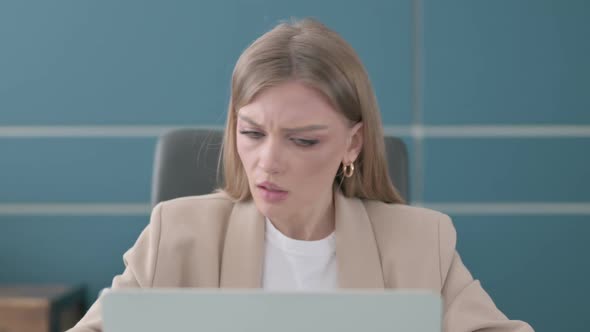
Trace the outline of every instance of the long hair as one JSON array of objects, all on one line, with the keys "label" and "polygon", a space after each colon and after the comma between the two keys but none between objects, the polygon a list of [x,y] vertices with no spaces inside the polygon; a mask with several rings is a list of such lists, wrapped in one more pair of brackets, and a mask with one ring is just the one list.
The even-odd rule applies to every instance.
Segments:
[{"label": "long hair", "polygon": [[234,68],[231,84],[231,93],[223,142],[223,153],[220,161],[223,167],[224,181],[222,188],[234,200],[246,200],[251,198],[247,177],[237,151],[236,138],[237,110],[249,103],[264,89],[289,81],[298,81],[321,92],[341,114],[353,124],[363,121],[363,146],[355,164],[355,173],[349,178],[344,178],[341,172],[335,175],[335,184],[340,187],[345,196],[376,200],[391,203],[404,203],[403,199],[391,182],[388,171],[383,132],[377,101],[367,73],[358,56],[351,46],[335,32],[314,19],[304,19],[299,21],[283,22],[254,41],[241,55]]}]

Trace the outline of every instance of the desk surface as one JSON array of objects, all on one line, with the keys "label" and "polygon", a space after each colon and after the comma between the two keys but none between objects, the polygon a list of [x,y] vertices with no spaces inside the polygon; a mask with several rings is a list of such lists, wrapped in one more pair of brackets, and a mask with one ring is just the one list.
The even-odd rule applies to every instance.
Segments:
[{"label": "desk surface", "polygon": [[68,292],[72,290],[72,287],[67,286],[63,285],[45,285],[41,286],[33,285],[0,285],[0,300],[12,299],[29,298],[40,298],[51,299],[59,297]]},{"label": "desk surface", "polygon": [[84,288],[79,286],[55,285],[27,285],[21,284],[9,285],[0,285],[0,331],[53,332],[66,330],[74,325],[82,317],[84,297]]},{"label": "desk surface", "polygon": [[8,285],[0,285],[0,304],[23,305],[48,305],[52,303],[63,302],[63,301],[68,302],[74,298],[79,300],[83,298],[83,288],[79,286],[55,285],[26,285],[22,284]]}]

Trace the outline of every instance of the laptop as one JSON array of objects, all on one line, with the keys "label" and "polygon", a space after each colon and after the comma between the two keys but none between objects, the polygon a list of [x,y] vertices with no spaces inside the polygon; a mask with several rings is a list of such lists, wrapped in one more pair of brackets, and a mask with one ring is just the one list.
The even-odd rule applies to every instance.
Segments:
[{"label": "laptop", "polygon": [[344,290],[325,292],[271,292],[260,290],[216,290],[179,288],[181,289],[134,289],[108,290],[103,296],[103,332],[128,332],[132,331],[151,332],[173,331],[226,332],[298,332],[305,331],[332,332],[386,331],[421,332],[441,332],[442,303],[439,295],[423,291],[388,290],[384,291],[358,290]]}]

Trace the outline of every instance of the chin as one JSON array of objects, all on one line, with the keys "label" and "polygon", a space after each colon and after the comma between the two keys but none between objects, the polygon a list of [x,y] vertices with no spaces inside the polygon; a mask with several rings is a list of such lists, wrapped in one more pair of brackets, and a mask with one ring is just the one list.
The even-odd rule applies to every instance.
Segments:
[{"label": "chin", "polygon": [[253,199],[256,206],[260,213],[271,220],[280,216],[283,215],[286,207],[285,201],[279,203],[279,204],[266,202],[266,200],[258,195],[253,195]]}]

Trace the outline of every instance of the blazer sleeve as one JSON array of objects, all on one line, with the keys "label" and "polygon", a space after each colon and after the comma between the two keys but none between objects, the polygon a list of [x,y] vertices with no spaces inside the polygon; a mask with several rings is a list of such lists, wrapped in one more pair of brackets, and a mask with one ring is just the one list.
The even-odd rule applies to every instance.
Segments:
[{"label": "blazer sleeve", "polygon": [[443,215],[439,223],[439,240],[440,260],[443,306],[443,332],[470,332],[474,331],[497,332],[534,332],[530,325],[522,321],[510,320],[497,308],[491,298],[483,288],[478,280],[474,280],[471,274],[462,262],[460,257],[455,248],[456,242],[456,231],[449,216]]},{"label": "blazer sleeve", "polygon": [[[111,287],[112,289],[131,288],[149,288],[153,286],[153,279],[157,262],[158,248],[160,236],[162,205],[165,203],[159,203],[152,211],[149,224],[142,232],[136,242],[123,256],[123,260],[125,265],[125,269],[123,273],[114,277]],[[66,332],[102,332],[102,313],[101,306],[102,298],[99,297],[80,321],[72,328]]]}]

